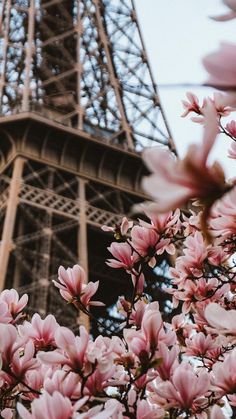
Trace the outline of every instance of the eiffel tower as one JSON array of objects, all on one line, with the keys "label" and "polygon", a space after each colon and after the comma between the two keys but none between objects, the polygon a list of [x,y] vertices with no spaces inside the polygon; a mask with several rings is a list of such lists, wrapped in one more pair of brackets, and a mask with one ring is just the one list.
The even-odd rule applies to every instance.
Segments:
[{"label": "eiffel tower", "polygon": [[143,201],[145,197],[140,187],[140,179],[146,171],[140,153],[144,147],[159,144],[174,149],[169,129],[162,109],[145,48],[133,0],[1,0],[0,9],[0,179],[0,227],[1,235],[0,258],[0,289],[14,287],[21,293],[26,292],[30,295],[30,310],[42,313],[52,312],[67,325],[76,323],[74,311],[61,301],[57,291],[51,284],[51,279],[55,277],[59,265],[70,266],[79,262],[87,272],[89,280],[100,280],[100,290],[97,297],[103,299],[111,310],[99,309],[98,314],[106,329],[112,330],[117,326],[112,314],[112,307],[118,295],[129,292],[128,280],[117,271],[112,270],[104,265],[105,251],[110,239],[100,228],[104,224],[113,226],[119,223],[124,214],[129,215],[133,204]]}]

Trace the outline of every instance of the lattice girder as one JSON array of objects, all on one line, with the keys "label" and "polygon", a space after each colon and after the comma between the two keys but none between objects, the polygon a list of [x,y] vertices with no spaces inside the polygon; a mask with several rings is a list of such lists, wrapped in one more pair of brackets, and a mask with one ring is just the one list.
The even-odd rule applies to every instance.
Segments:
[{"label": "lattice girder", "polygon": [[44,114],[56,121],[91,133],[95,129],[100,129],[100,137],[129,149],[141,149],[145,146],[158,143],[173,147],[169,129],[160,102],[157,90],[150,67],[137,18],[134,2],[130,0],[55,0],[51,1],[39,0],[5,0],[0,7],[1,30],[0,35],[0,112],[3,116],[23,112],[32,111]]}]

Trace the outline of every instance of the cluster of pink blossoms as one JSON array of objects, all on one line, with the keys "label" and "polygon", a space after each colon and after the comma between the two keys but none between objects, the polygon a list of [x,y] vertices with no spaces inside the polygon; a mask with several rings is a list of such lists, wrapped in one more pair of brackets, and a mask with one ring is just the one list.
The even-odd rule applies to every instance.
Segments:
[{"label": "cluster of pink blossoms", "polygon": [[[5,290],[0,295],[0,335],[5,338],[0,340],[1,367],[0,374],[1,400],[1,417],[12,418],[15,407],[22,419],[69,419],[74,418],[119,419],[123,418],[152,419],[176,418],[221,419],[229,417],[225,409],[235,411],[236,405],[236,321],[235,274],[234,263],[229,258],[234,254],[235,232],[231,220],[224,235],[216,222],[220,215],[224,218],[225,199],[233,193],[233,189],[216,203],[208,222],[208,226],[212,239],[208,242],[201,231],[201,213],[175,211],[157,215],[152,207],[147,209],[145,221],[129,222],[125,217],[120,226],[104,229],[113,232],[116,239],[109,248],[112,258],[106,262],[111,268],[124,270],[133,285],[133,295],[129,300],[121,295],[116,306],[124,319],[119,334],[108,337],[98,336],[94,341],[82,325],[77,336],[68,328],[60,326],[52,314],[43,319],[36,312],[30,320],[24,320],[23,311],[27,303],[27,295],[20,298],[15,290]],[[180,242],[182,246],[181,254],[175,260],[175,265],[169,271],[171,285],[165,291],[172,295],[173,305],[181,307],[182,313],[174,316],[171,322],[165,322],[157,301],[150,302],[144,293],[145,283],[149,281],[147,266],[152,268],[158,265],[158,259],[164,251],[172,258]],[[58,279],[55,283],[64,299],[89,315],[89,305],[98,305],[95,294],[99,284],[87,283],[84,269],[76,265],[66,270],[60,266]],[[233,214],[232,199],[229,211]]]},{"label": "cluster of pink blossoms", "polygon": [[[236,120],[224,124],[221,120],[232,112],[236,103],[236,44],[222,44],[220,50],[204,58],[204,64],[210,75],[207,83],[227,92],[215,94],[213,99],[206,98],[201,105],[198,99],[192,92],[187,94],[188,101],[184,101],[184,117],[191,112],[196,114],[193,120],[202,123],[204,132],[201,146],[191,145],[184,159],[177,159],[168,151],[157,148],[144,152],[144,159],[152,174],[143,180],[143,185],[154,201],[142,205],[146,220],[129,221],[125,217],[119,225],[113,228],[104,226],[104,230],[113,234],[115,239],[108,249],[112,256],[106,262],[111,268],[123,270],[133,287],[132,297],[118,296],[117,309],[123,319],[119,332],[111,337],[99,336],[94,340],[82,325],[77,335],[67,328],[59,325],[52,313],[42,319],[37,313],[26,320],[24,313],[28,300],[27,295],[19,296],[16,290],[4,290],[0,295],[0,412],[2,418],[11,419],[17,411],[21,419],[167,419],[208,419],[236,418],[236,188],[234,180],[227,183],[222,169],[218,163],[209,164],[208,157],[218,134],[224,134],[233,141],[229,153],[230,158],[236,159]],[[69,268],[59,267],[58,280],[54,282],[62,297],[76,309],[90,316],[90,306],[104,304],[95,298],[99,283],[87,282],[86,273],[79,265]],[[169,270],[165,291],[172,302],[174,312],[171,320],[165,322],[165,312],[161,313],[158,301],[149,301],[145,292],[146,286],[153,278],[149,278],[148,272],[157,267],[162,254],[168,257],[172,266]],[[227,14],[214,18],[220,21],[236,18],[236,0],[223,0],[229,10]],[[177,207],[187,205],[190,200],[195,200],[196,212],[192,209],[180,211]]]}]

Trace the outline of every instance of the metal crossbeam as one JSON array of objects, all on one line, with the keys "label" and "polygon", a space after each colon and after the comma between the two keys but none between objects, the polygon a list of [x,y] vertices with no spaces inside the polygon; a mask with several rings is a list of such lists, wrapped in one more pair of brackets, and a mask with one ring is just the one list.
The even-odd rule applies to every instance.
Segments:
[{"label": "metal crossbeam", "polygon": [[1,7],[0,56],[0,114],[7,115],[32,110],[45,115],[59,122],[85,131],[92,126],[102,129],[101,136],[114,143],[133,150],[161,143],[173,148],[170,132],[162,109],[138,22],[134,2],[130,0],[55,0],[47,1],[26,0],[23,7],[21,0],[4,0]]},{"label": "metal crossbeam", "polygon": [[[35,207],[45,211],[49,209],[53,212],[63,217],[75,220],[79,223],[80,209],[80,204],[79,200],[73,200],[46,190],[41,189],[33,186],[32,185],[22,184],[19,196],[19,203]],[[120,214],[117,214],[88,204],[86,209],[87,223],[99,228],[103,225],[113,226],[119,223],[124,215]],[[6,206],[8,197],[8,191],[6,188],[0,195],[0,209],[2,210]]]}]

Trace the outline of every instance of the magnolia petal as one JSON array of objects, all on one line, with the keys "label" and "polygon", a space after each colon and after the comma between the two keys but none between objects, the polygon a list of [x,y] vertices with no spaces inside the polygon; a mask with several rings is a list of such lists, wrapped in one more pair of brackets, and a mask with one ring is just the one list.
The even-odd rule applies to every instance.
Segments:
[{"label": "magnolia petal", "polygon": [[229,12],[225,14],[217,16],[209,16],[211,19],[216,21],[223,22],[231,20],[236,18],[236,13],[232,11],[230,12]]}]

